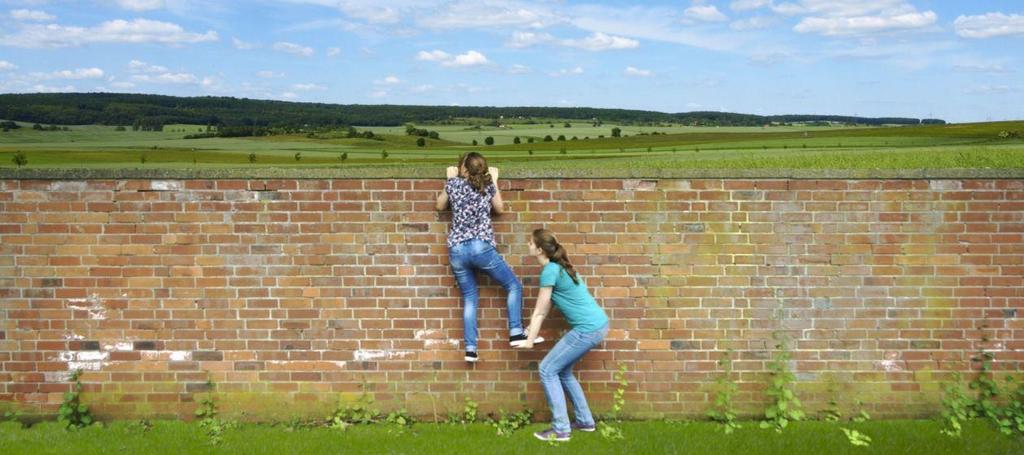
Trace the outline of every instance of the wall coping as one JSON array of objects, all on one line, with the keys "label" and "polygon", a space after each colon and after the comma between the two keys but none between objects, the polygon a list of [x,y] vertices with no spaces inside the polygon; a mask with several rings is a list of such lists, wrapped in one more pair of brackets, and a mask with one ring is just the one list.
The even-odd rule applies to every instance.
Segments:
[{"label": "wall coping", "polygon": [[[994,169],[570,169],[522,169],[511,168],[502,171],[501,177],[513,179],[641,179],[646,178],[707,179],[811,179],[815,180],[840,179],[1024,179],[1024,168]],[[443,165],[426,167],[397,167],[263,168],[152,169],[130,168],[106,169],[72,169],[60,168],[26,169],[0,168],[0,180],[82,180],[105,179],[371,179],[430,179],[443,177]]]}]

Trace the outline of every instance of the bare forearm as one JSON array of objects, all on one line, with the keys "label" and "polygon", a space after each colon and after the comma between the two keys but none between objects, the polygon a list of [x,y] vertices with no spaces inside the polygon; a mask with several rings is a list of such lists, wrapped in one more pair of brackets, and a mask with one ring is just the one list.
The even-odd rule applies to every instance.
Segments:
[{"label": "bare forearm", "polygon": [[546,313],[539,313],[535,310],[529,325],[529,332],[527,335],[527,339],[532,341],[538,336],[543,322],[546,317]]},{"label": "bare forearm", "polygon": [[500,190],[496,189],[496,193],[492,200],[492,207],[493,213],[497,215],[501,215],[505,212],[504,205]]},{"label": "bare forearm", "polygon": [[442,211],[446,209],[448,204],[448,197],[446,192],[443,191],[436,197],[435,208],[438,211]]},{"label": "bare forearm", "polygon": [[536,304],[533,311],[528,329],[528,340],[533,341],[538,335],[543,322],[547,315],[551,307],[551,302],[552,288],[548,287],[541,287],[538,293]]}]

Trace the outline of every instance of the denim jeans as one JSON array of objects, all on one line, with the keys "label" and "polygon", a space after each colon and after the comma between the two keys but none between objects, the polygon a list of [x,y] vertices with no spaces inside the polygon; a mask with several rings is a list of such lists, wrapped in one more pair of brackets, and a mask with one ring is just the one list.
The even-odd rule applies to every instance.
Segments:
[{"label": "denim jeans", "polygon": [[471,351],[477,351],[477,309],[479,301],[479,295],[475,272],[481,269],[507,291],[508,324],[510,336],[523,334],[522,317],[522,284],[504,260],[490,243],[477,239],[472,239],[457,245],[449,250],[450,263],[463,298],[463,310],[465,349]]},{"label": "denim jeans", "polygon": [[603,328],[590,332],[583,332],[573,329],[560,339],[539,365],[539,374],[552,416],[552,426],[556,432],[571,432],[566,405],[565,394],[567,393],[573,405],[576,423],[591,427],[595,423],[582,389],[572,372],[573,365],[584,356],[587,352],[601,343],[607,335],[609,328],[607,323]]}]

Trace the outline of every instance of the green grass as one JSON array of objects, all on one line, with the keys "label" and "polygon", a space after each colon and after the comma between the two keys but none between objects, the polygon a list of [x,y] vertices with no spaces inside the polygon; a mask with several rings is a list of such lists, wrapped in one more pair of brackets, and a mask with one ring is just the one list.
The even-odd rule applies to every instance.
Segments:
[{"label": "green grass", "polygon": [[24,430],[14,423],[0,424],[0,454],[210,453],[257,453],[280,454],[292,453],[489,454],[555,453],[616,454],[788,454],[919,454],[923,455],[966,454],[979,455],[1024,453],[1024,437],[1001,435],[985,421],[967,421],[962,437],[957,439],[941,435],[936,421],[876,421],[842,424],[872,437],[871,447],[863,448],[850,445],[837,424],[822,422],[796,422],[781,433],[758,429],[756,423],[744,422],[744,427],[731,435],[723,435],[713,423],[627,422],[622,424],[625,440],[607,441],[599,433],[575,433],[571,441],[553,446],[533,438],[531,432],[545,427],[537,423],[506,438],[496,436],[494,429],[483,424],[460,425],[418,424],[406,430],[382,424],[352,427],[343,432],[326,428],[288,430],[281,426],[247,424],[225,432],[222,445],[212,446],[197,424],[177,421],[158,421],[147,431],[130,422],[116,422],[105,427],[92,427],[72,432],[66,431],[54,422],[43,422]]},{"label": "green grass", "polygon": [[[301,134],[251,138],[219,138],[185,139],[182,130],[206,129],[197,125],[168,125],[164,132],[116,131],[113,126],[73,126],[70,131],[34,131],[30,126],[0,134],[0,167],[14,167],[13,156],[18,150],[26,154],[29,168],[136,168],[245,167],[418,166],[451,163],[459,154],[472,150],[482,150],[491,162],[508,168],[623,168],[665,169],[669,168],[726,169],[787,168],[823,169],[918,168],[1024,168],[1024,139],[999,139],[999,131],[1024,132],[1024,122],[1003,122],[905,127],[856,128],[822,127],[719,128],[621,126],[630,137],[597,139],[597,134],[608,135],[613,125],[593,126],[579,122],[566,129],[560,121],[554,126],[512,124],[505,128],[483,127],[479,131],[467,125],[422,126],[440,132],[441,140],[428,139],[425,148],[416,146],[416,137],[404,135],[404,127],[370,127],[382,140],[343,137],[330,133],[314,138]],[[588,136],[592,139],[512,144],[512,137],[541,137],[545,134]],[[469,145],[474,138],[481,143],[487,135],[495,136],[497,146]],[[256,163],[248,162],[249,153],[256,153]],[[670,134],[636,135],[654,131]],[[301,160],[294,160],[295,153],[301,153]],[[389,158],[381,158],[386,149]]]}]

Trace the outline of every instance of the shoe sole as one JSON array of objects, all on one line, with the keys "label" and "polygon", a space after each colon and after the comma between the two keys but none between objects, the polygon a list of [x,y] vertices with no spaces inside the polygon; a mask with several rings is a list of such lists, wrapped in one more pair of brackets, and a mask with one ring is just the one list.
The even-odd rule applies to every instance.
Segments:
[{"label": "shoe sole", "polygon": [[[516,340],[518,341],[510,342],[511,347],[517,348],[521,347],[523,343],[527,340]],[[543,337],[538,337],[534,339],[534,344],[540,343],[545,341]]]},{"label": "shoe sole", "polygon": [[573,428],[573,431],[592,432],[596,432],[596,427],[580,427],[578,428]]},{"label": "shoe sole", "polygon": [[565,438],[559,438],[557,437],[553,439],[550,439],[546,437],[543,437],[536,433],[533,433],[534,437],[542,441],[551,441],[562,442],[566,442],[570,440],[571,439],[567,437]]},{"label": "shoe sole", "polygon": [[473,357],[465,356],[464,358],[466,362],[475,363],[479,361],[478,357]]}]

